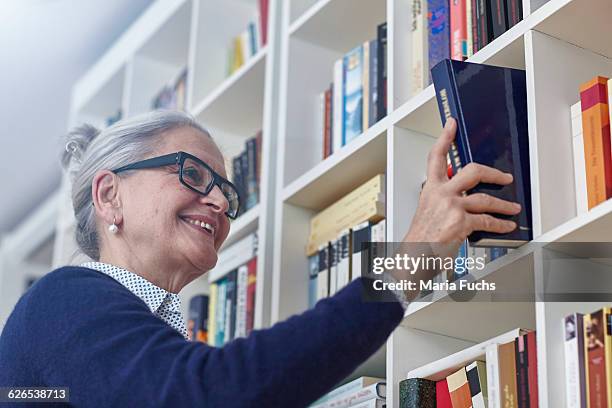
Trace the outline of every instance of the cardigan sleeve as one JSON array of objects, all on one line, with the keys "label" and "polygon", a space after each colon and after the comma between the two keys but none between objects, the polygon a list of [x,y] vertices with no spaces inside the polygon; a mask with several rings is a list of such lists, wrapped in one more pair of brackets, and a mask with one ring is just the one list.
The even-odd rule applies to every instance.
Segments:
[{"label": "cardigan sleeve", "polygon": [[73,268],[56,279],[49,279],[34,286],[22,306],[26,312],[20,317],[27,320],[27,331],[35,331],[42,334],[29,338],[36,340],[29,347],[41,386],[70,386],[70,401],[77,406],[151,406],[262,407],[275,406],[298,407],[308,405],[329,390],[384,344],[386,339],[402,318],[403,310],[399,303],[362,302],[360,280],[354,281],[335,295],[318,303],[315,308],[276,324],[270,328],[253,331],[249,337],[237,339],[222,347],[211,347],[205,344],[185,341],[177,332],[151,313],[143,302],[110,278],[87,274],[85,269]]}]

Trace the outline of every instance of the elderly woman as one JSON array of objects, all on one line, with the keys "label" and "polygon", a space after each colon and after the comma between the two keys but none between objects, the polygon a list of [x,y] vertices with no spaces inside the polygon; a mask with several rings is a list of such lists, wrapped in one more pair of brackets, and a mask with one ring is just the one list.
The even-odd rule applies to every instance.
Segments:
[{"label": "elderly woman", "polygon": [[[177,294],[185,285],[212,269],[239,205],[235,189],[226,179],[223,156],[211,136],[188,115],[175,112],[156,112],[120,122],[100,132],[86,125],[70,133],[65,163],[77,164],[72,187],[78,246],[96,262],[59,268],[42,278],[23,295],[9,318],[0,339],[0,386],[69,387],[71,405],[87,407],[205,406],[302,407],[322,396],[379,348],[402,319],[403,310],[401,302],[363,302],[360,289],[367,279],[356,280],[333,296],[318,303],[314,309],[216,348],[187,340]],[[427,181],[421,195],[419,208],[404,241],[458,243],[475,229],[508,233],[516,225],[485,213],[516,214],[519,206],[482,195],[464,197],[461,193],[481,182],[509,184],[512,176],[484,166],[470,165],[450,180],[446,177],[446,154],[456,131],[452,119],[431,151],[428,161]]]}]

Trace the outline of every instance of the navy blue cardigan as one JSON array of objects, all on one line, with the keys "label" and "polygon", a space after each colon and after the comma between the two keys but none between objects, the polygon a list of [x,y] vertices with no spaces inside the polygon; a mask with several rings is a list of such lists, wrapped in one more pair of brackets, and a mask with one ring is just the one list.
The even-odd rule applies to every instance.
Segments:
[{"label": "navy blue cardigan", "polygon": [[318,303],[315,308],[266,329],[253,331],[248,338],[237,339],[220,348],[185,340],[180,334],[150,312],[145,303],[120,284],[103,273],[80,267],[64,267],[50,273],[38,281],[22,296],[8,320],[0,338],[0,386],[66,386],[70,388],[70,403],[78,407],[133,407],[156,406],[189,407],[195,406],[216,407],[297,407],[306,406],[328,391],[378,349],[401,320],[404,310],[399,303],[362,302],[360,281],[354,281],[335,295]]}]

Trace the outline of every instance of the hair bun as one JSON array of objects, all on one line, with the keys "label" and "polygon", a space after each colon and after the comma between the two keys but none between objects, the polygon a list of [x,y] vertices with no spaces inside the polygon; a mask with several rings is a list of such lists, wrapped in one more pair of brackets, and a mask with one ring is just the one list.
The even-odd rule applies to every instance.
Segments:
[{"label": "hair bun", "polygon": [[84,124],[75,128],[67,135],[66,140],[65,148],[62,154],[61,161],[64,169],[68,170],[75,163],[80,164],[84,154],[93,139],[94,139],[100,134],[100,130],[89,124]]}]

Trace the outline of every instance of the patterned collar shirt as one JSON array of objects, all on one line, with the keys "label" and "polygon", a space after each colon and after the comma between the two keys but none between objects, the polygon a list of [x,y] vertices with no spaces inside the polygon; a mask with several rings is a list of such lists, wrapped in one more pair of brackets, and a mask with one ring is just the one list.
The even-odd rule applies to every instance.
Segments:
[{"label": "patterned collar shirt", "polygon": [[87,262],[80,266],[101,272],[116,280],[144,302],[149,308],[152,313],[161,319],[178,332],[186,339],[188,339],[187,333],[181,310],[181,304],[179,296],[155,285],[142,277],[125,269],[110,264],[99,262]]}]

